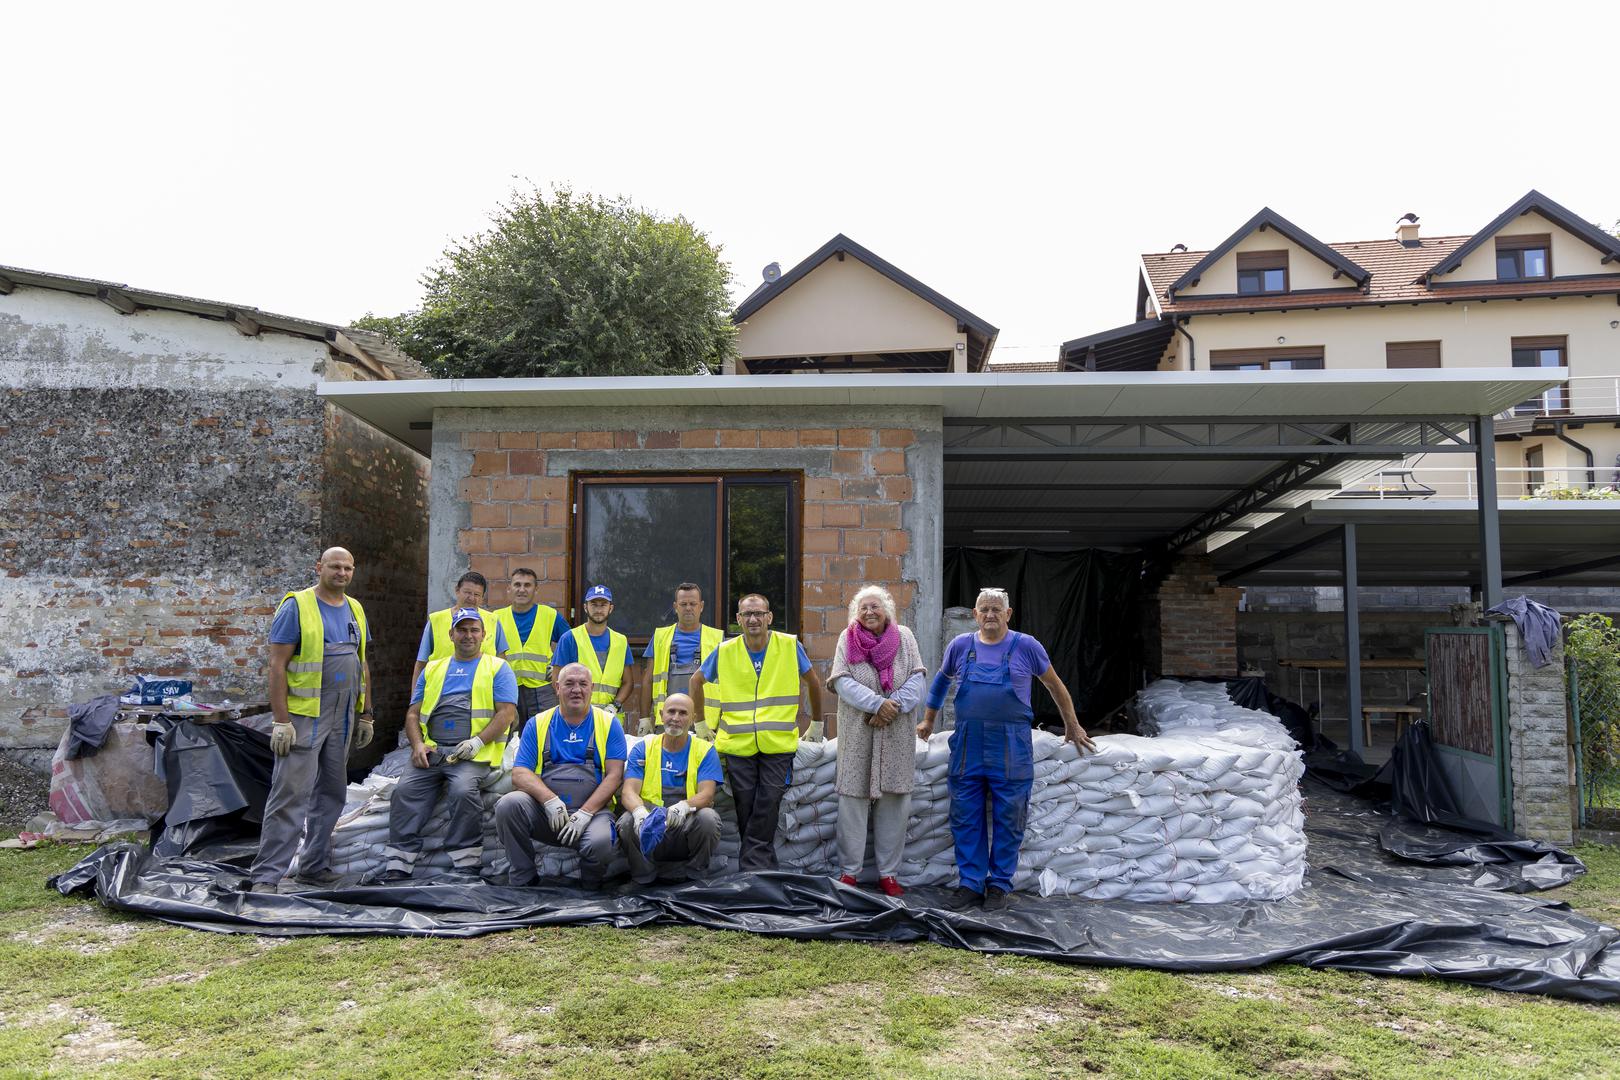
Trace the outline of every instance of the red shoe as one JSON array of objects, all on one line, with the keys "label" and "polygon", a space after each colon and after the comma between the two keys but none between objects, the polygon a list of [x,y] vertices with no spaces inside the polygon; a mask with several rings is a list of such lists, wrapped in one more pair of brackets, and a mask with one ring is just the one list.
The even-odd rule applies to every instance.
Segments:
[{"label": "red shoe", "polygon": [[849,886],[854,887],[858,886],[857,880],[853,875],[847,874],[842,874],[838,879],[840,883]]},{"label": "red shoe", "polygon": [[889,876],[879,878],[879,887],[888,897],[898,897],[904,894],[904,889],[895,877]]}]

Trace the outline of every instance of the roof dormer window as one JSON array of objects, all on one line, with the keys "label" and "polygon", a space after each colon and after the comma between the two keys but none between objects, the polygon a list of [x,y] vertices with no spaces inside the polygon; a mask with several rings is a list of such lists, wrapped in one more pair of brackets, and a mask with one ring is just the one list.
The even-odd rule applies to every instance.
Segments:
[{"label": "roof dormer window", "polygon": [[1284,250],[1241,252],[1237,254],[1237,278],[1239,295],[1252,295],[1288,292],[1288,252]]},{"label": "roof dormer window", "polygon": [[1498,237],[1495,242],[1496,252],[1497,280],[1502,281],[1536,280],[1550,278],[1550,236],[1546,234]]}]

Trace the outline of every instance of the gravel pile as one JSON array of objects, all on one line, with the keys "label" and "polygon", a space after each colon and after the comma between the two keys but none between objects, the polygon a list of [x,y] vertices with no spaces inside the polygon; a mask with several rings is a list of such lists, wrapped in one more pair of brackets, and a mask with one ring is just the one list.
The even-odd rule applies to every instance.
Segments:
[{"label": "gravel pile", "polygon": [[49,778],[48,774],[27,767],[0,753],[0,831],[13,831],[21,829],[30,819],[48,808]]}]

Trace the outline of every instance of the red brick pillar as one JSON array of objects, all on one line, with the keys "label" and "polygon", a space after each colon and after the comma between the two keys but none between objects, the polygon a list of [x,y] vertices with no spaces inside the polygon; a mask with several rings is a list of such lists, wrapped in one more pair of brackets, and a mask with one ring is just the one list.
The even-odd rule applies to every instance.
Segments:
[{"label": "red brick pillar", "polygon": [[1239,588],[1219,586],[1211,559],[1205,556],[1188,556],[1177,560],[1149,598],[1148,626],[1157,623],[1157,640],[1148,640],[1148,663],[1165,676],[1233,676],[1237,674],[1236,622]]}]

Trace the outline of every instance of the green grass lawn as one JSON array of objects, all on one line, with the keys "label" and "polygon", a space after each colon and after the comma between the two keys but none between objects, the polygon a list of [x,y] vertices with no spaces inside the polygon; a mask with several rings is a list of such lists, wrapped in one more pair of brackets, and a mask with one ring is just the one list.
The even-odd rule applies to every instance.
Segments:
[{"label": "green grass lawn", "polygon": [[[522,931],[466,940],[268,938],[195,932],[124,916],[43,889],[45,876],[78,860],[89,849],[51,846],[0,853],[0,1076],[391,1076],[749,1077],[1202,1077],[1280,1075],[1336,1077],[1591,1077],[1620,1075],[1620,1006],[1592,1006],[1429,981],[1371,977],[1280,965],[1245,974],[1187,976],[1125,969],[1081,968],[934,947],[792,942],[697,929],[634,931],[593,928]],[[1620,921],[1620,849],[1578,848],[1593,873],[1561,894],[1572,905],[1608,922]]]}]

